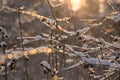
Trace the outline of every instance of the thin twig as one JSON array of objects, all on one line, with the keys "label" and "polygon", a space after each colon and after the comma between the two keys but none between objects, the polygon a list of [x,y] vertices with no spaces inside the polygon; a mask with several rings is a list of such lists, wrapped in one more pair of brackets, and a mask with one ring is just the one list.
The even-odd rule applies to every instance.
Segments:
[{"label": "thin twig", "polygon": [[[21,21],[21,15],[20,11],[19,13],[20,9],[18,9],[18,13],[19,23],[19,29],[20,27],[19,31],[20,29],[21,42],[22,51],[24,51],[24,46],[22,45],[23,39],[22,24]],[[24,56],[24,60],[25,70],[26,76],[26,80],[29,80],[29,77],[27,67],[27,62],[25,57]]]},{"label": "thin twig", "polygon": [[113,6],[110,1],[111,0],[107,0],[108,5],[111,7],[114,12],[118,12],[117,11]]},{"label": "thin twig", "polygon": [[[5,80],[8,80],[7,75],[7,67],[6,60],[4,64],[5,68]],[[5,51],[6,49],[4,45],[2,48],[2,49],[3,54],[7,53]],[[5,41],[4,35],[4,31],[3,29],[2,36],[2,41]],[[4,25],[3,28],[4,30]]]},{"label": "thin twig", "polygon": [[[51,10],[52,16],[54,19],[56,24],[55,25],[57,30],[58,24],[56,17],[55,17],[52,5],[51,5],[49,0],[47,0],[47,1],[49,5]],[[57,53],[55,53],[55,57],[56,65],[55,63],[56,69],[58,68],[57,65]],[[53,34],[53,30],[52,29],[51,37],[52,39]],[[51,42],[52,42],[52,41],[51,40]],[[51,43],[51,45],[52,45],[52,44]],[[54,56],[54,55],[53,54],[53,56]],[[54,60],[54,59],[53,58],[53,60]],[[53,64],[53,66],[54,66],[54,65]]]}]

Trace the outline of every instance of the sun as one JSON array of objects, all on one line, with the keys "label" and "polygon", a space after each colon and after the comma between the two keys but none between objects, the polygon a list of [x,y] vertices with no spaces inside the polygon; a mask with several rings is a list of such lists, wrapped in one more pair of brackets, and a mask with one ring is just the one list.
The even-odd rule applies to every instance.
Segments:
[{"label": "sun", "polygon": [[81,1],[83,0],[71,0],[72,10],[75,11],[76,11],[81,8]]}]

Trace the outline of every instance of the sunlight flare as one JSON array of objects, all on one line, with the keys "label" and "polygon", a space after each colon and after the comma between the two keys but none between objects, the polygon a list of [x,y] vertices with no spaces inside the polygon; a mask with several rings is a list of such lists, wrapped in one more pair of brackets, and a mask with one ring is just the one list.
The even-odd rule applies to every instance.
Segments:
[{"label": "sunlight flare", "polygon": [[83,0],[71,0],[72,10],[75,11],[76,11],[81,8],[81,1]]}]

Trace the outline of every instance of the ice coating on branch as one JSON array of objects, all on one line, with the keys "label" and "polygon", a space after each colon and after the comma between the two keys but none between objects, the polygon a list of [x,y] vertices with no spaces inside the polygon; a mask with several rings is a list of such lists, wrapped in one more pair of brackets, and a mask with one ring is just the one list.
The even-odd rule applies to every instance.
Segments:
[{"label": "ice coating on branch", "polygon": [[64,5],[62,4],[64,3],[60,3],[54,4],[52,2],[51,6],[54,8]]},{"label": "ice coating on branch", "polygon": [[7,46],[7,43],[4,41],[3,40],[0,44],[0,45],[2,48]]},{"label": "ice coating on branch", "polygon": [[104,59],[101,60],[100,58],[100,62],[98,58],[84,58],[85,62],[92,64],[97,64],[101,65],[99,64],[104,65],[110,65],[110,62],[108,60]]},{"label": "ice coating on branch", "polygon": [[83,61],[79,61],[79,62],[71,66],[64,69],[64,70],[68,70],[79,66],[84,63]]},{"label": "ice coating on branch", "polygon": [[46,61],[42,61],[40,64],[44,67],[50,70],[51,70],[51,68],[50,64]]},{"label": "ice coating on branch", "polygon": [[111,18],[117,22],[120,22],[120,14],[116,14],[118,15],[113,15]]},{"label": "ice coating on branch", "polygon": [[88,28],[84,28],[76,31],[78,34],[82,35],[86,33],[90,28],[91,27],[86,27]]},{"label": "ice coating on branch", "polygon": [[0,32],[4,31],[3,30],[3,27],[0,27]]},{"label": "ice coating on branch", "polygon": [[29,42],[29,40],[25,39],[24,39],[22,43],[22,45],[27,45]]},{"label": "ice coating on branch", "polygon": [[36,40],[40,40],[42,37],[39,35],[37,35],[33,38]]}]

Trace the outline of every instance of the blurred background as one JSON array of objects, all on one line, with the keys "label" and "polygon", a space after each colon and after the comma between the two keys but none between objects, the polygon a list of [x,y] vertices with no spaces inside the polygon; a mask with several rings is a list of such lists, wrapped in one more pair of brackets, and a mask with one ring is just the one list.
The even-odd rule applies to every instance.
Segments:
[{"label": "blurred background", "polygon": [[[70,19],[68,24],[65,22],[59,22],[58,24],[65,27],[64,28],[64,29],[71,30],[76,30],[92,25],[93,27],[96,23],[99,27],[95,27],[95,28],[89,31],[90,32],[88,33],[97,38],[101,37],[108,41],[109,42],[111,42],[110,37],[104,34],[99,30],[102,30],[114,36],[120,36],[120,26],[119,22],[115,22],[114,20],[108,19],[104,21],[104,19],[112,13],[115,12],[119,12],[120,10],[120,0],[49,0],[52,5],[61,4],[60,6],[53,8],[53,11],[56,18],[60,18],[69,17]],[[21,7],[23,7],[23,10],[34,12],[46,17],[50,18],[54,18],[52,16],[50,5],[49,7],[47,0],[0,0],[0,26],[3,25],[5,25],[5,29],[7,30],[9,34],[9,38],[7,39],[6,40],[8,45],[7,49],[10,49],[14,47],[14,46],[18,47],[21,45],[17,43],[21,42],[15,38],[18,36],[20,36],[19,31],[19,24],[18,13],[14,12],[11,12],[7,10],[2,10],[2,9],[1,5],[8,6],[8,7],[17,9]],[[23,36],[28,37],[39,35],[43,33],[47,33],[50,34],[51,32],[52,31],[37,19],[28,15],[24,14],[21,14],[21,19],[23,32]],[[29,80],[45,80],[46,76],[42,73],[42,68],[40,67],[40,63],[41,61],[46,59],[45,55],[43,54],[39,55],[38,53],[37,55],[31,56],[30,55],[30,59],[28,62],[28,66]],[[17,64],[18,66],[18,70],[16,73],[12,74],[8,74],[9,79],[7,80],[25,80],[25,74],[23,65],[23,61],[21,58]],[[79,70],[76,74],[76,70],[74,68],[73,70],[66,72],[66,80],[82,80],[80,77],[85,76],[80,74],[82,73]],[[41,41],[39,42],[30,43],[27,47],[31,47],[36,48],[36,47],[48,45],[49,44]],[[65,43],[71,44],[75,44],[73,37],[70,37],[63,41]],[[79,77],[73,76],[73,74],[76,75],[80,75]],[[60,74],[61,78],[63,76],[62,73]],[[2,77],[0,80],[4,80]],[[89,80],[87,77],[85,80]],[[63,33],[61,32],[61,34],[65,34]],[[61,57],[60,60],[62,59]],[[84,70],[83,73],[84,75]]]},{"label": "blurred background", "polygon": [[[65,28],[70,30],[70,29],[74,30],[73,28],[79,29],[84,27],[92,23],[98,23],[102,22],[102,20],[106,17],[104,16],[110,15],[110,13],[114,11],[114,8],[117,11],[119,11],[120,4],[120,0],[84,0],[50,0],[52,4],[61,3],[62,3],[62,5],[56,8],[54,8],[54,15],[58,18],[70,17],[71,19],[70,18],[71,27],[70,25],[66,25]],[[0,0],[0,5],[4,5],[8,6],[12,8],[16,8],[16,9],[20,7],[24,7],[24,10],[26,10],[30,11],[35,12],[41,15],[52,18],[52,16],[49,5],[48,4],[46,1],[47,0],[24,0]],[[8,30],[10,37],[9,43],[10,42],[9,48],[14,44],[13,40],[10,39],[13,39],[20,34],[18,32],[19,27],[18,18],[18,14],[14,12],[11,13],[11,12],[3,10],[3,12],[1,9],[0,14],[0,25],[4,25],[8,26],[6,27],[9,31]],[[33,36],[42,32],[50,31],[48,31],[47,27],[38,20],[30,16],[24,14],[23,13],[21,18],[22,20],[22,25],[24,32],[24,36]],[[119,30],[117,26],[119,26],[113,21],[109,24],[108,24],[110,20],[107,20],[105,23],[103,22],[105,26],[104,29],[105,27],[107,32],[108,30],[108,33],[112,33],[113,30],[115,30],[114,35],[119,34]],[[97,30],[97,29],[93,31],[96,33]],[[65,24],[63,23],[59,23],[63,25]],[[101,28],[103,28],[102,26]],[[98,34],[94,34],[96,35]]]}]

